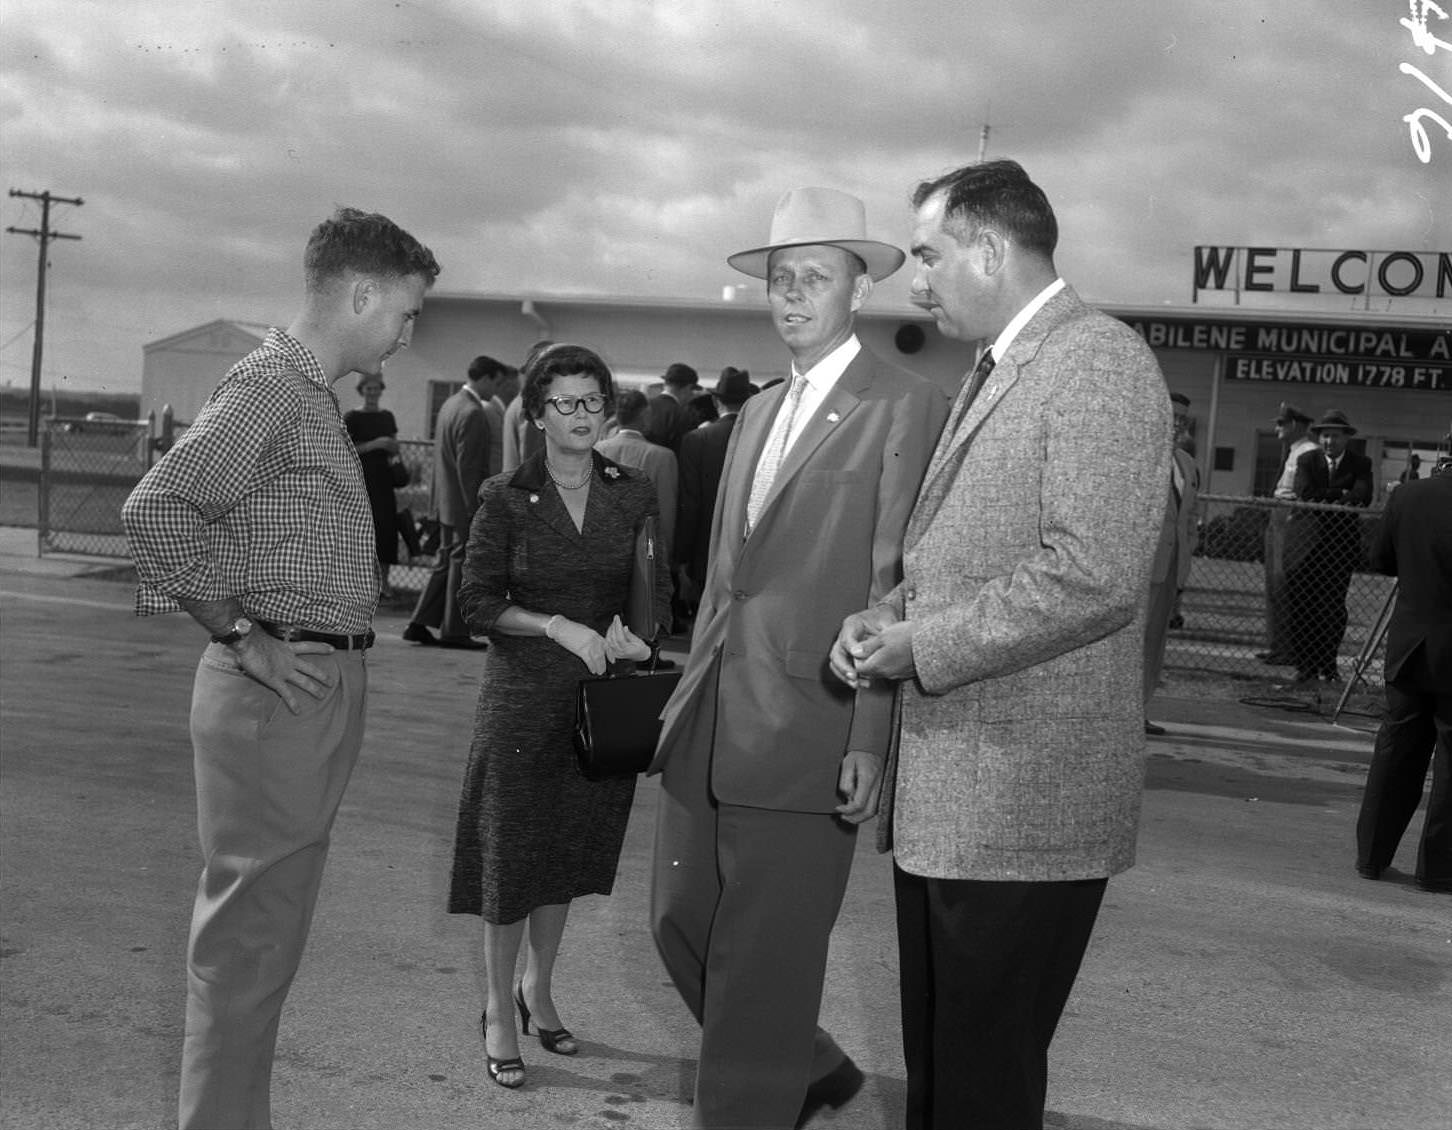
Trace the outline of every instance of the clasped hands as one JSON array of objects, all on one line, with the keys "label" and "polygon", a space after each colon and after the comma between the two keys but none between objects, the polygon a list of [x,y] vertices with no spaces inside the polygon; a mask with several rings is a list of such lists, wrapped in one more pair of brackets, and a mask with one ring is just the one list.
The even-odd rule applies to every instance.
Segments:
[{"label": "clasped hands", "polygon": [[916,673],[912,650],[912,622],[900,619],[894,610],[885,605],[880,604],[845,618],[829,656],[830,668],[839,679],[854,690],[866,687],[875,679],[901,680],[913,677]]},{"label": "clasped hands", "polygon": [[650,646],[624,626],[617,613],[603,635],[585,625],[561,617],[547,633],[555,642],[578,657],[593,675],[603,675],[610,664],[621,659],[644,661],[650,657]]}]

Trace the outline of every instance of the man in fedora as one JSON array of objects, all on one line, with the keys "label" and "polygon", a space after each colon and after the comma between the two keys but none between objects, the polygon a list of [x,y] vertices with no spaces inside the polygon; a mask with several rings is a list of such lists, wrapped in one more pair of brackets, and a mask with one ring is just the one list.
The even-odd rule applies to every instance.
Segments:
[{"label": "man in fedora", "polygon": [[717,419],[682,436],[679,454],[679,483],[674,558],[678,579],[677,592],[689,594],[688,602],[693,609],[705,580],[710,551],[710,527],[729,440],[741,408],[758,390],[746,371],[728,365],[722,371],[711,393],[716,406]]},{"label": "man in fedora", "polygon": [[845,891],[858,825],[873,815],[891,727],[893,692],[887,684],[855,693],[833,679],[824,661],[843,615],[875,601],[898,583],[903,528],[946,411],[946,398],[934,384],[884,363],[862,347],[854,332],[855,312],[906,257],[901,249],[867,238],[863,202],[838,190],[810,187],[790,190],[777,203],[767,244],[728,257],[733,268],[766,281],[772,322],[792,357],[792,380],[747,401],[732,432],[711,529],[710,559],[685,670],[665,712],[654,771],[663,773],[654,865],[651,926],[666,969],[703,1030],[693,1111],[696,1128],[782,1128],[804,1123],[822,1105],[841,1106],[861,1087],[863,1073],[817,1024],[830,934]]},{"label": "man in fedora", "polygon": [[[1302,687],[1337,679],[1337,655],[1347,622],[1346,598],[1352,574],[1361,557],[1360,517],[1352,512],[1320,512],[1314,516],[1315,546],[1301,560],[1287,565],[1287,599],[1291,628],[1289,635],[1296,672],[1293,686]],[[1304,453],[1297,461],[1295,491],[1298,501],[1332,503],[1348,507],[1366,507],[1372,499],[1373,487],[1371,459],[1348,448],[1348,441],[1356,432],[1343,411],[1331,408],[1310,429],[1319,442],[1319,449]]]},{"label": "man in fedora", "polygon": [[[1258,653],[1258,658],[1269,665],[1286,666],[1295,662],[1288,636],[1289,618],[1286,608],[1285,576],[1288,562],[1293,564],[1303,556],[1310,538],[1300,537],[1306,527],[1296,528],[1292,522],[1292,511],[1288,508],[1275,508],[1270,511],[1265,534],[1266,622],[1267,650]],[[1284,457],[1281,473],[1273,491],[1274,497],[1290,503],[1296,499],[1295,486],[1296,469],[1301,456],[1317,449],[1317,442],[1308,435],[1312,417],[1288,402],[1281,402],[1274,421],[1275,433],[1282,444]]]}]

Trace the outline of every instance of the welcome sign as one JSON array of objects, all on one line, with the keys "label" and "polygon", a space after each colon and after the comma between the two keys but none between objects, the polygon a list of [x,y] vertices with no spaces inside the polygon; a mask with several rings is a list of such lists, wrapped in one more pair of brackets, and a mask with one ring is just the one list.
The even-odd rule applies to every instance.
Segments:
[{"label": "welcome sign", "polygon": [[1219,291],[1348,295],[1443,299],[1452,296],[1452,252],[1397,250],[1385,251],[1223,246],[1195,246],[1193,291],[1197,300],[1200,291]]}]

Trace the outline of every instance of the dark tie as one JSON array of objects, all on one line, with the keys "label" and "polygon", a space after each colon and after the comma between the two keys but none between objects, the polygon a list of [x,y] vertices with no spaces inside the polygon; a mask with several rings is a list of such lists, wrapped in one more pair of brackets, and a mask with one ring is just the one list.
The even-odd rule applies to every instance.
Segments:
[{"label": "dark tie", "polygon": [[978,395],[996,365],[990,348],[982,354],[965,384],[965,390],[958,400],[950,425],[946,430],[946,434],[952,435]]}]

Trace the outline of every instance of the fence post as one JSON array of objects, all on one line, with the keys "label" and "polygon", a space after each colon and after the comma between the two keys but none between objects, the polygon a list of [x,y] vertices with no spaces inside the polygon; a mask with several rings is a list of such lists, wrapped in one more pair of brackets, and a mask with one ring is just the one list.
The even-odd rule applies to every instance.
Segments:
[{"label": "fence post", "polygon": [[43,555],[50,536],[50,469],[52,450],[53,421],[48,421],[40,435],[41,445],[41,459],[38,482],[37,545],[37,555]]}]

